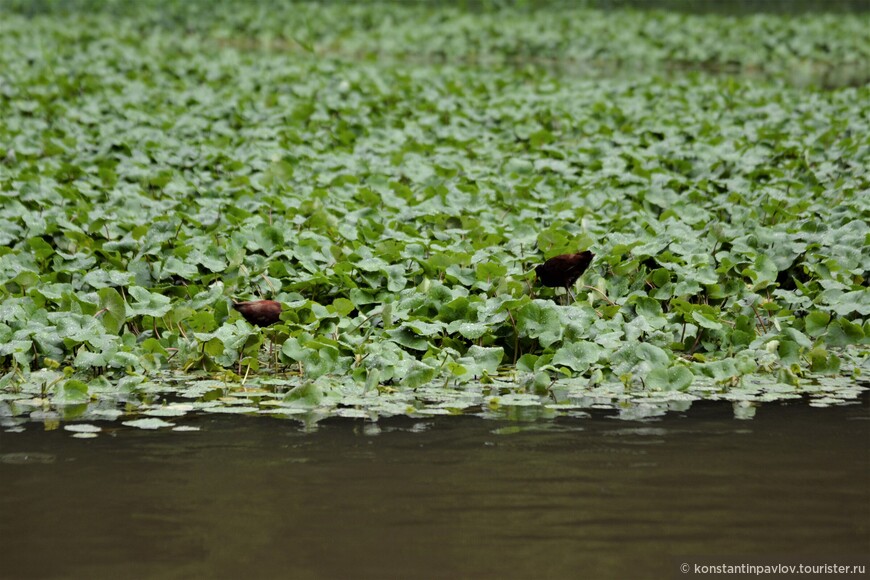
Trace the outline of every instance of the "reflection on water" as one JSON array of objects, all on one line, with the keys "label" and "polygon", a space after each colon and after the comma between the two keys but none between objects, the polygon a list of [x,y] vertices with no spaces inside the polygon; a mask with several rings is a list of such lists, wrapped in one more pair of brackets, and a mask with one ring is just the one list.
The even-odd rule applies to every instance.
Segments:
[{"label": "reflection on water", "polygon": [[803,404],[761,406],[752,422],[735,420],[731,407],[716,403],[696,404],[690,411],[647,422],[617,421],[592,411],[591,417],[532,422],[486,421],[474,417],[396,418],[374,424],[346,419],[323,420],[314,434],[302,431],[297,422],[245,417],[200,416],[187,422],[202,429],[193,432],[139,431],[108,423],[98,439],[74,439],[64,431],[0,433],[0,577],[7,578],[457,578],[675,577],[680,556],[789,555],[829,557],[867,554],[870,543],[870,409],[866,396],[859,405],[814,410]]}]

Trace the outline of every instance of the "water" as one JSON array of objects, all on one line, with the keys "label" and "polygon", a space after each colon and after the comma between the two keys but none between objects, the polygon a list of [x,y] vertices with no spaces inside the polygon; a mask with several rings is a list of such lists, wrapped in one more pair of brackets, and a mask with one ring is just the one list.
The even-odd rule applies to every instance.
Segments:
[{"label": "water", "polygon": [[297,422],[245,417],[202,417],[188,421],[202,430],[184,433],[119,429],[91,440],[79,440],[64,431],[0,433],[0,578],[572,578],[639,578],[680,577],[678,562],[700,556],[835,558],[870,554],[870,399],[865,395],[859,405],[814,410],[803,403],[763,406],[752,421],[736,420],[730,407],[719,403],[696,404],[689,412],[647,422],[618,421],[606,416],[532,423],[486,421],[475,417],[399,418],[374,424],[339,419],[323,421],[315,432],[302,432]]}]

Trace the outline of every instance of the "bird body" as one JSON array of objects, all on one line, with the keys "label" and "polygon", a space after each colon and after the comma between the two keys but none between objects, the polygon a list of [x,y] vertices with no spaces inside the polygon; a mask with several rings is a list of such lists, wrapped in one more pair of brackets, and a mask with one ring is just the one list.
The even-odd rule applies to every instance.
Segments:
[{"label": "bird body", "polygon": [[542,285],[549,287],[563,287],[567,289],[574,284],[585,271],[593,260],[594,256],[589,250],[573,254],[564,254],[553,257],[535,267],[536,276]]},{"label": "bird body", "polygon": [[232,307],[241,313],[241,314],[248,322],[257,326],[264,327],[271,325],[279,321],[282,310],[282,306],[280,302],[269,300],[258,300],[256,301],[234,302]]}]

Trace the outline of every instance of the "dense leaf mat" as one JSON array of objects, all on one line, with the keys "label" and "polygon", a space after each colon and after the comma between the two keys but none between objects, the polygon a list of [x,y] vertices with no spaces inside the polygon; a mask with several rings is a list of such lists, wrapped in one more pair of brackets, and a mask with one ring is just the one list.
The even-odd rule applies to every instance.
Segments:
[{"label": "dense leaf mat", "polygon": [[[113,418],[136,412],[162,417],[202,411],[365,416],[535,408],[534,414],[574,413],[593,405],[616,406],[629,417],[654,415],[699,397],[732,399],[745,416],[754,402],[813,394],[818,405],[854,398],[870,335],[868,191],[870,92],[866,84],[829,90],[794,85],[783,76],[751,77],[657,74],[579,75],[525,64],[502,67],[524,45],[518,13],[366,6],[349,9],[349,24],[334,28],[339,8],[304,4],[295,20],[244,19],[263,12],[224,2],[202,21],[170,2],[169,16],[148,2],[126,14],[7,13],[0,21],[0,419],[13,429],[22,417]],[[770,73],[827,56],[832,71],[867,66],[866,17],[823,17],[830,30],[808,17],[705,18],[657,14],[648,26],[672,26],[666,41],[693,55],[701,29],[739,25],[722,43],[724,59],[749,68],[753,51],[728,56],[741,42],[772,42]],[[612,45],[609,61],[672,62],[649,49],[654,35],[641,33],[638,13],[585,11],[590,38],[606,39],[611,31],[635,31]],[[528,54],[594,63],[600,55],[577,52],[576,21],[543,11],[523,15],[539,42]],[[574,290],[577,301],[534,285],[533,266],[552,255],[589,249],[597,256]],[[281,323],[260,331],[229,308],[232,298],[275,298],[286,305]],[[829,38],[828,49],[797,57],[804,36]],[[478,43],[472,48],[442,38],[445,28]],[[751,32],[760,25],[788,38]]]}]

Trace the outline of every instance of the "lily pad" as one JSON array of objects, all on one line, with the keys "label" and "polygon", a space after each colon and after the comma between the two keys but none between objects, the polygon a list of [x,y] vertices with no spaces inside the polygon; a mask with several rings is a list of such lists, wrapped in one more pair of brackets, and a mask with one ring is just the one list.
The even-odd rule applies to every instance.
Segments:
[{"label": "lily pad", "polygon": [[82,433],[95,434],[101,432],[102,428],[98,426],[90,424],[64,424],[64,430],[76,433]]},{"label": "lily pad", "polygon": [[123,425],[141,429],[150,430],[174,426],[174,424],[155,418],[146,418],[122,422]]}]

